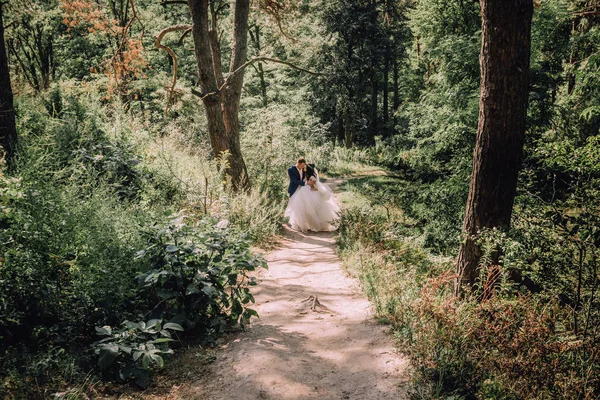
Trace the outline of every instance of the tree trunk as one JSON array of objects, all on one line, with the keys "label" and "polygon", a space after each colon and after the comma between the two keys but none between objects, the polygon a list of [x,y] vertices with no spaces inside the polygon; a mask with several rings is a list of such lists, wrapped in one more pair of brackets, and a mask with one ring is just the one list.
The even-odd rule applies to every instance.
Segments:
[{"label": "tree trunk", "polygon": [[378,85],[376,73],[376,65],[373,65],[371,72],[371,104],[370,108],[371,120],[371,126],[370,133],[371,138],[374,138],[375,135],[377,135],[378,125]]},{"label": "tree trunk", "polygon": [[45,39],[44,41],[43,27],[40,26],[36,27],[37,31],[36,40],[36,44],[39,60],[40,69],[41,87],[42,90],[47,90],[50,86],[50,82],[52,67],[51,63],[52,57],[52,42],[49,38],[46,43]]},{"label": "tree trunk", "polygon": [[[244,74],[245,70],[241,70],[240,72],[236,73],[224,89],[224,101],[223,106],[224,116],[224,120],[228,135],[229,149],[231,154],[230,163],[232,182],[235,189],[244,189],[248,188],[250,184],[246,166],[241,152],[240,137],[239,110],[242,91]],[[230,74],[237,70],[246,62],[247,56],[247,43],[250,0],[237,0],[235,4],[233,41],[232,48],[232,56],[229,71]]]},{"label": "tree trunk", "polygon": [[394,57],[393,62],[393,115],[394,129],[397,124],[397,118],[396,113],[400,105],[399,94],[399,65],[396,57]]},{"label": "tree trunk", "polygon": [[221,108],[221,93],[219,92],[214,70],[212,53],[209,36],[208,17],[208,6],[209,0],[188,0],[188,5],[190,9],[193,25],[192,31],[193,35],[195,55],[198,69],[199,86],[203,96],[202,100],[205,108],[211,145],[215,157],[220,157],[222,153],[228,151],[227,136]]},{"label": "tree trunk", "polygon": [[[379,85],[377,73],[379,65],[379,56],[374,48],[372,52],[370,76],[371,86],[371,105],[370,109],[371,119],[370,139],[374,138],[377,134],[378,128],[378,95]],[[375,27],[377,24],[377,0],[372,0],[371,5],[371,22]]]},{"label": "tree trunk", "polygon": [[386,51],[384,57],[383,80],[382,84],[383,86],[383,120],[386,131],[389,120],[389,68],[391,53],[389,42],[386,46]]},{"label": "tree trunk", "polygon": [[[223,82],[220,47],[216,33],[216,12],[212,16],[213,27],[209,27],[209,0],[188,0],[188,4],[193,23],[192,33],[194,40],[194,49],[198,68],[199,86],[203,95],[202,100],[205,107],[212,150],[215,157],[222,157],[224,153],[229,155],[227,173],[231,178],[234,190],[238,190],[248,188],[250,184],[245,163],[241,154],[239,117],[239,107],[243,82],[243,71],[236,73],[229,81],[225,87],[221,88]],[[247,39],[249,8],[249,0],[238,0],[235,5],[233,42],[231,63],[229,69],[230,73],[236,70],[246,61],[247,49]]]},{"label": "tree trunk", "polygon": [[481,73],[479,119],[472,174],[463,227],[464,242],[460,246],[457,262],[457,279],[455,283],[455,295],[463,296],[467,287],[472,288],[478,276],[478,267],[481,251],[474,241],[475,236],[484,228],[500,228],[505,230],[509,227],[517,184],[518,172],[521,166],[527,107],[531,25],[533,0],[481,0],[482,26],[482,44],[480,56],[480,69]]},{"label": "tree trunk", "polygon": [[350,115],[348,112],[345,112],[344,117],[344,126],[345,130],[344,131],[345,136],[344,137],[344,144],[347,149],[351,149],[353,147],[355,134],[354,136],[354,127],[353,127]]},{"label": "tree trunk", "polygon": [[0,4],[0,144],[5,152],[7,165],[10,167],[12,161],[15,153],[17,141],[17,137],[14,108],[13,105],[13,95],[10,80],[10,75],[4,36],[3,13],[3,4]]},{"label": "tree trunk", "polygon": [[260,82],[261,91],[262,103],[263,107],[267,107],[268,103],[267,93],[267,89],[264,71],[263,67],[263,63],[259,62],[258,61],[257,65]]},{"label": "tree trunk", "polygon": [[337,118],[337,129],[338,127],[337,134],[337,143],[341,145],[345,144],[345,129],[343,116],[339,115],[335,118]]},{"label": "tree trunk", "polygon": [[[263,107],[268,106],[267,89],[264,71],[262,62],[257,62],[257,72],[259,77],[261,93]],[[254,25],[254,35],[251,29],[249,32],[257,54],[260,54],[261,49],[260,38],[260,29],[258,25]]]}]

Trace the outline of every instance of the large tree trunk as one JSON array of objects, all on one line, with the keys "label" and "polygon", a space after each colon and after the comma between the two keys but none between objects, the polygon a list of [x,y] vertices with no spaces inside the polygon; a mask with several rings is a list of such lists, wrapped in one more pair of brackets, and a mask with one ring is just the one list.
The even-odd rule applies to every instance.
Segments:
[{"label": "large tree trunk", "polygon": [[227,136],[221,108],[221,94],[218,89],[213,63],[213,59],[209,36],[208,15],[208,8],[209,0],[188,0],[193,26],[192,30],[194,42],[194,48],[198,70],[199,86],[203,95],[202,100],[205,108],[211,145],[215,157],[220,157],[223,152],[228,151]]},{"label": "large tree trunk", "polygon": [[10,75],[4,36],[3,13],[3,4],[0,4],[0,144],[6,154],[6,163],[10,166],[15,152],[17,141],[17,136],[13,103],[13,95],[10,80]]},{"label": "large tree trunk", "polygon": [[[193,23],[192,29],[200,88],[203,95],[202,100],[205,108],[211,145],[215,157],[222,157],[225,152],[229,153],[227,173],[231,178],[234,189],[237,190],[249,187],[249,181],[246,166],[242,156],[239,136],[240,130],[238,115],[243,81],[243,70],[236,73],[228,82],[225,87],[221,88],[225,80],[222,75],[221,64],[220,47],[216,32],[216,12],[212,16],[213,27],[209,27],[209,0],[187,0]],[[234,24],[234,30],[231,65],[229,69],[230,73],[236,70],[246,61],[249,6],[249,0],[238,0],[235,5]]]},{"label": "large tree trunk", "polygon": [[[240,136],[239,111],[245,68],[235,74],[228,85],[224,88],[223,108],[224,114],[224,120],[228,135],[229,150],[231,154],[230,160],[231,174],[234,188],[239,189],[243,189],[248,188],[250,183],[248,178],[247,169],[241,151]],[[235,4],[233,41],[232,48],[232,56],[229,71],[230,74],[237,70],[246,62],[247,56],[247,44],[250,0],[237,0]]]},{"label": "large tree trunk", "polygon": [[531,21],[533,10],[533,0],[481,0],[482,24],[482,44],[480,56],[480,69],[481,73],[479,119],[472,174],[463,227],[464,240],[460,247],[457,262],[457,280],[455,286],[455,295],[461,296],[474,284],[478,276],[478,267],[481,251],[474,241],[475,236],[484,228],[495,228],[508,229],[510,222],[517,183],[518,172],[521,166],[528,97],[528,81],[530,50]]}]

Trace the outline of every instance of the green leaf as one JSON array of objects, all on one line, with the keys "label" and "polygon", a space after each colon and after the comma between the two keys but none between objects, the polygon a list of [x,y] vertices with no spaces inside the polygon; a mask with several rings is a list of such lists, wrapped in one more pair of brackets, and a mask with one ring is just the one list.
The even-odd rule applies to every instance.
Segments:
[{"label": "green leaf", "polygon": [[195,293],[200,293],[200,291],[196,285],[192,283],[188,285],[186,289],[186,295],[197,294]]},{"label": "green leaf", "polygon": [[600,114],[600,106],[592,106],[587,108],[580,113],[581,117],[587,121],[590,121],[595,115]]},{"label": "green leaf", "polygon": [[143,357],[142,358],[142,366],[144,369],[148,369],[149,366],[151,361],[151,357],[149,353],[144,353]]},{"label": "green leaf", "polygon": [[177,292],[162,288],[158,288],[157,290],[157,294],[160,298],[164,299],[168,299],[176,297],[178,297],[180,294]]},{"label": "green leaf", "polygon": [[232,304],[232,308],[231,313],[233,316],[239,316],[243,311],[243,307],[241,303],[236,299],[237,300],[233,300]]},{"label": "green leaf", "polygon": [[98,364],[100,369],[103,370],[110,366],[115,360],[117,358],[119,349],[117,345],[113,343],[103,344],[100,349],[99,353],[99,357]]},{"label": "green leaf", "polygon": [[128,354],[131,354],[132,350],[132,347],[126,345],[120,344],[118,346],[120,350]]},{"label": "green leaf", "polygon": [[243,317],[248,320],[249,320],[251,316],[259,317],[259,315],[257,311],[252,309],[247,308],[244,310]]},{"label": "green leaf", "polygon": [[151,357],[152,360],[156,362],[156,363],[161,369],[164,365],[164,361],[162,357],[160,355],[156,354],[152,354]]},{"label": "green leaf", "polygon": [[207,296],[212,297],[219,293],[218,292],[211,284],[207,285],[202,288],[202,292],[204,292]]},{"label": "green leaf", "polygon": [[136,251],[134,258],[134,259],[138,259],[144,257],[146,254],[146,250],[141,250],[137,252]]},{"label": "green leaf", "polygon": [[139,327],[137,323],[129,321],[126,321],[122,324],[127,328],[125,329],[132,330],[137,330]]},{"label": "green leaf", "polygon": [[109,326],[104,326],[102,327],[95,327],[97,334],[101,335],[105,335],[109,336],[112,335],[112,328]]},{"label": "green leaf", "polygon": [[174,342],[175,340],[171,338],[163,337],[161,338],[159,338],[152,341],[152,343],[157,344],[168,342]]},{"label": "green leaf", "polygon": [[245,296],[244,299],[244,303],[246,303],[250,302],[255,303],[255,300],[252,294],[248,292]]},{"label": "green leaf", "polygon": [[177,331],[184,331],[184,328],[180,325],[176,323],[171,322],[167,322],[163,327],[163,329],[169,329]]},{"label": "green leaf", "polygon": [[166,251],[169,253],[173,253],[178,251],[180,247],[172,245],[168,245],[166,248]]},{"label": "green leaf", "polygon": [[158,319],[151,319],[153,320],[149,320],[146,325],[147,325],[147,329],[149,329],[153,328],[156,332],[160,331],[161,328],[161,324],[162,320]]},{"label": "green leaf", "polygon": [[162,336],[166,337],[171,338],[171,333],[167,330],[163,329],[159,332]]}]

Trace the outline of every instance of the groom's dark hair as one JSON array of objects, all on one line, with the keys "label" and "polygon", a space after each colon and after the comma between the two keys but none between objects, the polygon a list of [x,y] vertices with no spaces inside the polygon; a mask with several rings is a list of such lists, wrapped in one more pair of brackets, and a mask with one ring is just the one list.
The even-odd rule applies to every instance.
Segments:
[{"label": "groom's dark hair", "polygon": [[303,157],[299,157],[301,158],[298,158],[297,162],[298,164],[302,163],[306,164],[306,162],[304,158]]}]

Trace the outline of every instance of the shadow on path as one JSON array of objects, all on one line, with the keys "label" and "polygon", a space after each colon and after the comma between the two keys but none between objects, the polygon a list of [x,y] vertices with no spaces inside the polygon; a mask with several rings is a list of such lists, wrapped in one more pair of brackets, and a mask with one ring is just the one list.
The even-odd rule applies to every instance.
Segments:
[{"label": "shadow on path", "polygon": [[181,389],[178,394],[183,399],[227,400],[232,399],[248,400],[263,399],[320,399],[395,400],[408,398],[400,386],[404,378],[407,361],[394,351],[392,340],[385,327],[378,324],[371,318],[369,302],[361,292],[356,281],[350,278],[341,270],[340,261],[335,251],[335,242],[331,233],[298,233],[287,228],[281,246],[267,255],[270,270],[259,273],[259,284],[254,290],[259,319],[254,319],[248,331],[230,336],[218,352],[216,361],[207,368],[207,374]]}]

